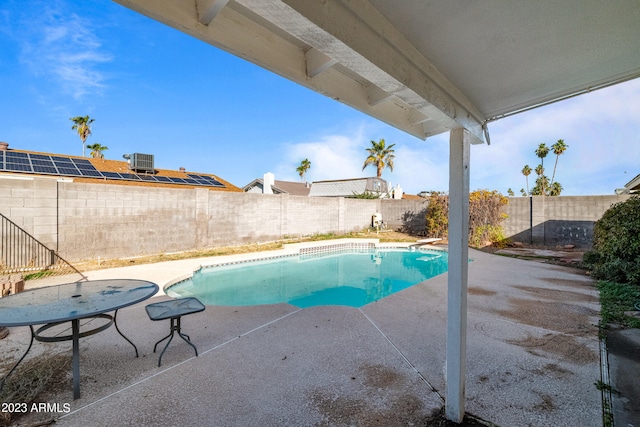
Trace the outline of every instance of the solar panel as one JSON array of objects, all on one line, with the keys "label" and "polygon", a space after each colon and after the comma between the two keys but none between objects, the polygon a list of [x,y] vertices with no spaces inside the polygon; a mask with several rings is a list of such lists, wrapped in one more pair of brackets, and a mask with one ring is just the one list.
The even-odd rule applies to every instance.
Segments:
[{"label": "solar panel", "polygon": [[97,170],[93,165],[89,164],[76,164],[76,167],[81,170]]},{"label": "solar panel", "polygon": [[102,177],[102,174],[97,170],[88,170],[80,169],[80,175],[83,176],[98,177]]},{"label": "solar panel", "polygon": [[203,185],[224,187],[224,184],[223,184],[212,177],[203,175],[195,175],[189,174],[188,176],[199,181],[203,183]]},{"label": "solar panel", "polygon": [[120,174],[122,178],[122,179],[129,180],[133,180],[137,181],[141,179],[135,174],[122,173]]},{"label": "solar panel", "polygon": [[29,158],[27,157],[23,157],[11,156],[7,155],[6,160],[7,162],[23,164],[30,164]]},{"label": "solar panel", "polygon": [[28,159],[28,153],[16,152],[7,151],[5,155],[6,155],[7,159],[14,159],[21,158]]},{"label": "solar panel", "polygon": [[104,172],[100,171],[87,159],[80,159],[49,155],[7,151],[0,151],[0,170],[31,173],[98,178],[106,178],[116,180],[121,180],[183,184],[199,186],[212,186],[225,187],[222,183],[210,176],[194,174],[187,174],[188,178],[169,177],[130,173]]},{"label": "solar panel", "polygon": [[6,170],[13,171],[21,171],[32,172],[32,168],[31,165],[27,164],[19,163],[6,163],[5,168]]},{"label": "solar panel", "polygon": [[54,166],[53,168],[53,163],[51,166],[34,164],[33,167],[33,171],[36,173],[42,173],[58,175],[58,172]]},{"label": "solar panel", "polygon": [[57,163],[56,165],[58,170],[61,175],[77,176],[81,176],[78,170],[74,167],[75,168],[68,167],[64,167]]},{"label": "solar panel", "polygon": [[107,178],[114,179],[122,179],[122,177],[119,173],[113,172],[102,172],[102,175]]},{"label": "solar panel", "polygon": [[31,161],[32,165],[37,166],[35,165],[46,166],[54,167],[54,163],[50,160],[45,160],[33,159],[32,157]]},{"label": "solar panel", "polygon": [[73,163],[71,159],[69,158],[62,157],[56,156],[51,156],[51,159],[55,162],[67,163],[71,164]]}]

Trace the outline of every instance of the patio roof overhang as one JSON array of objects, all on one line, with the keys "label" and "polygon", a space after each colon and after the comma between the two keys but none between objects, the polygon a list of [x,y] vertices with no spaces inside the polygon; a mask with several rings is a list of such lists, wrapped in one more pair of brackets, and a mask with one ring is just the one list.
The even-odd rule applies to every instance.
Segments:
[{"label": "patio roof overhang", "polygon": [[640,11],[636,0],[605,2],[599,0],[514,2],[509,0],[487,0],[480,2],[461,0],[423,1],[419,0],[113,0],[121,4],[350,106],[421,139],[450,131],[449,290],[447,322],[447,374],[446,417],[459,423],[464,415],[466,348],[466,314],[467,308],[469,155],[470,145],[489,141],[487,123],[505,116],[635,78],[640,77],[640,38],[638,34]]},{"label": "patio roof overhang", "polygon": [[530,108],[640,76],[640,40],[637,29],[640,11],[635,0],[621,0],[613,3],[594,0],[518,2],[499,0],[476,2],[457,0],[429,2],[417,1],[360,0],[354,1],[260,0],[114,0],[119,3],[348,105],[422,139],[457,128],[466,128],[473,136],[472,144],[486,140],[483,128],[489,121]]}]

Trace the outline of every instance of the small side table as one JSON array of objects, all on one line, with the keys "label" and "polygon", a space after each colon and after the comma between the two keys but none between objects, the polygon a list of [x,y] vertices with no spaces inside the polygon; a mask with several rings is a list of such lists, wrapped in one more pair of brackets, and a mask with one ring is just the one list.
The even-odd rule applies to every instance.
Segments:
[{"label": "small side table", "polygon": [[164,340],[169,339],[160,355],[157,367],[161,367],[161,360],[164,353],[172,340],[175,332],[195,350],[196,357],[198,354],[197,349],[190,340],[189,336],[181,332],[181,317],[186,315],[204,311],[205,307],[197,298],[191,297],[175,299],[150,304],[145,307],[147,314],[152,321],[156,321],[170,319],[170,334],[157,342],[154,347],[154,354],[156,351],[157,345]]}]

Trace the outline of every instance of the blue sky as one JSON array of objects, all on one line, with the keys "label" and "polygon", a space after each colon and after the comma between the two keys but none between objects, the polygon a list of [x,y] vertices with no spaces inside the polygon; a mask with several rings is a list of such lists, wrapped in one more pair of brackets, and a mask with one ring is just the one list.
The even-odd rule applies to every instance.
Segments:
[{"label": "blue sky", "polygon": [[[300,180],[295,169],[305,157],[313,164],[306,178],[310,181],[375,176],[374,168],[361,169],[371,139],[395,143],[395,171],[385,170],[383,177],[412,195],[424,190],[448,190],[448,133],[422,141],[337,102],[309,90],[108,0],[4,0],[0,5],[0,140],[9,142],[11,148],[75,155],[82,155],[82,145],[68,118],[87,114],[95,119],[88,144],[99,143],[108,147],[105,158],[122,160],[122,154],[136,152],[155,155],[155,167],[215,174],[240,187],[270,171],[280,180]],[[640,173],[640,83],[639,79],[507,118],[490,124],[491,144],[471,147],[471,189],[495,189],[505,194],[510,187],[518,194],[526,182],[520,171],[526,163],[533,168],[540,162],[533,152],[541,142],[551,145],[561,137],[570,148],[560,157],[555,180],[563,184],[563,195],[611,194]],[[549,176],[555,156],[545,158]]]}]

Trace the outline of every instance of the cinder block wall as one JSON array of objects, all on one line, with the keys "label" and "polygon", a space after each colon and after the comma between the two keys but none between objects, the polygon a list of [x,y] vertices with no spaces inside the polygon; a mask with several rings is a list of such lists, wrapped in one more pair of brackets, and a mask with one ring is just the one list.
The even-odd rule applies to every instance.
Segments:
[{"label": "cinder block wall", "polygon": [[384,199],[380,201],[381,205],[380,212],[384,221],[391,230],[400,229],[412,233],[420,233],[424,231],[426,224],[426,216],[428,204],[428,200],[400,200]]},{"label": "cinder block wall", "polygon": [[57,188],[58,182],[54,179],[48,179],[27,177],[21,178],[14,177],[0,179],[0,212],[50,248],[57,249]]},{"label": "cinder block wall", "polygon": [[537,196],[529,197],[511,197],[505,209],[508,217],[503,224],[507,237],[527,244],[542,245],[564,245],[571,244],[581,248],[588,248],[592,245],[595,222],[614,204],[628,199],[629,195],[605,195],[603,196],[572,196],[550,197]]},{"label": "cinder block wall", "polygon": [[[32,177],[13,179],[0,177],[0,212],[69,261],[77,261],[87,259],[125,257],[166,252],[173,252],[334,232],[341,233],[361,230],[371,225],[371,216],[379,211],[390,229],[401,229],[420,233],[424,228],[428,200],[375,200],[216,192],[205,189],[178,189],[105,184],[93,184],[59,181],[55,179]],[[594,224],[612,204],[626,200],[628,196],[608,196],[562,197],[511,197],[505,211],[510,217],[503,223],[507,236],[528,243],[552,245],[559,244],[591,245]],[[533,228],[528,226],[532,214]]]},{"label": "cinder block wall", "polygon": [[[216,192],[205,189],[177,189],[106,184],[94,184],[58,181],[54,179],[31,177],[24,179],[7,179],[0,177],[0,212],[69,261],[103,258],[127,257],[166,252],[174,252],[253,242],[261,242],[299,236],[328,233],[340,233],[362,230],[370,225],[372,215],[377,212],[394,212],[395,217],[402,218],[402,209],[416,210],[410,201],[384,201],[385,209],[381,208],[381,200],[371,200]],[[385,221],[392,219],[392,213],[387,213]],[[390,208],[397,202],[399,207]]]}]

